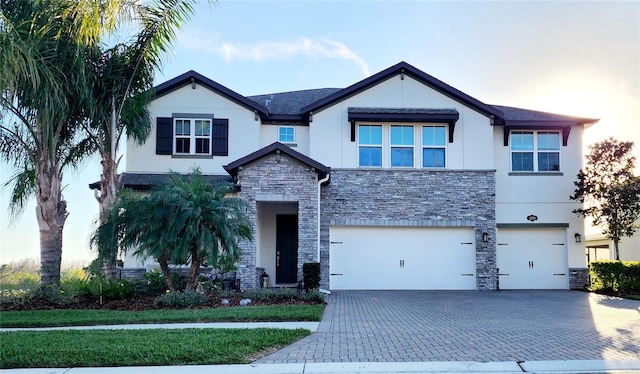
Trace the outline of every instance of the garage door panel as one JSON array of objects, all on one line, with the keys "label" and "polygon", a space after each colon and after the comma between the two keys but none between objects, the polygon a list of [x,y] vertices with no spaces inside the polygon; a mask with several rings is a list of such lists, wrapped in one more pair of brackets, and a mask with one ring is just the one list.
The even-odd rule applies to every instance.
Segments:
[{"label": "garage door panel", "polygon": [[497,266],[500,274],[499,285],[501,289],[568,289],[567,254],[564,229],[500,229],[498,233],[497,260]]},{"label": "garage door panel", "polygon": [[331,289],[476,289],[474,232],[472,228],[405,228],[383,227],[331,227],[331,251],[330,255]]}]

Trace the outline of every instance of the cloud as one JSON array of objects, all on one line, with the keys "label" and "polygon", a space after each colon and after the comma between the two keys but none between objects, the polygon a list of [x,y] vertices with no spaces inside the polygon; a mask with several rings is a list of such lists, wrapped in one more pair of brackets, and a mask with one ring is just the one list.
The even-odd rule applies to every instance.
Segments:
[{"label": "cloud", "polygon": [[351,50],[344,43],[325,38],[315,40],[308,38],[302,38],[286,41],[268,41],[251,44],[245,44],[222,41],[219,35],[204,32],[194,33],[186,32],[179,42],[181,46],[195,51],[208,53],[217,55],[223,58],[228,62],[243,60],[248,61],[264,61],[290,58],[298,56],[317,58],[337,59],[350,61],[357,65],[365,76],[371,75],[368,65],[357,53]]}]

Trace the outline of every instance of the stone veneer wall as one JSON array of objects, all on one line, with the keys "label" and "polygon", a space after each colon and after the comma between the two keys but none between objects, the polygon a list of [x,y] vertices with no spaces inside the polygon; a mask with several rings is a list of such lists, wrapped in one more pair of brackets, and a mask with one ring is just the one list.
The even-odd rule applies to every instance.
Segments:
[{"label": "stone veneer wall", "polygon": [[[317,225],[318,219],[317,212],[318,188],[316,172],[302,163],[284,154],[279,155],[271,154],[245,166],[238,172],[238,181],[242,190],[236,195],[249,203],[249,219],[257,225],[257,202],[298,202],[298,234],[299,238],[298,255],[298,279],[302,281],[302,266],[304,262],[316,261],[317,253]],[[254,288],[260,286],[256,276],[257,256],[257,229],[254,225],[253,232],[254,240],[250,242],[244,241],[240,243],[241,250],[237,273],[242,282],[242,288]],[[270,283],[275,284],[275,276]]]},{"label": "stone veneer wall", "polygon": [[[332,169],[330,184],[322,187],[321,202],[321,287],[326,289],[330,288],[329,257],[330,245],[329,226],[406,226],[419,227],[442,226],[466,226],[475,228],[476,256],[476,282],[478,290],[495,290],[497,285],[496,256],[495,185],[495,171],[489,170],[388,170]],[[482,232],[489,233],[489,240],[486,244],[482,240]]]},{"label": "stone veneer wall", "polygon": [[569,285],[570,289],[575,290],[582,290],[588,288],[590,285],[589,269],[585,268],[569,268]]}]

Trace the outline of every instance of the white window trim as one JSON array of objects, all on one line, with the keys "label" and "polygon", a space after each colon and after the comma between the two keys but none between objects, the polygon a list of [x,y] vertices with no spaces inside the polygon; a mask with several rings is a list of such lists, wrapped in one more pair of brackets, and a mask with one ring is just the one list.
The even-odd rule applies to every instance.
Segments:
[{"label": "white window trim", "polygon": [[[296,131],[295,126],[278,126],[278,134],[277,132],[278,140],[279,142],[285,144],[295,144],[296,142]],[[293,131],[293,139],[290,141],[282,141],[280,137],[280,130],[282,129],[292,129]]]},{"label": "white window trim", "polygon": [[[542,175],[547,174],[562,174],[561,166],[562,164],[562,135],[561,131],[553,130],[537,130],[519,129],[517,130],[511,130],[509,136],[509,154],[510,174],[538,174]],[[518,150],[514,151],[512,148],[513,144],[513,140],[512,136],[514,132],[520,133],[527,132],[533,133],[533,150]],[[558,153],[558,170],[539,171],[538,158],[538,152],[547,153]],[[538,150],[538,133],[556,133],[559,139],[558,150]],[[533,170],[513,170],[513,153],[533,153]]]},{"label": "white window trim", "polygon": [[[448,139],[449,126],[445,124],[439,123],[417,122],[418,123],[406,122],[356,122],[356,164],[358,168],[367,169],[417,169],[434,170],[447,168],[449,155],[448,144],[446,140],[444,146],[422,146],[422,127],[445,127],[445,140]],[[391,126],[412,126],[414,131],[413,158],[413,166],[391,166],[391,148],[409,148],[410,146],[401,145],[391,146]],[[378,126],[382,126],[382,146],[365,144],[360,144],[359,139],[359,133],[361,125]],[[445,167],[423,167],[422,150],[424,147],[431,148],[441,148],[445,149]],[[382,147],[382,155],[381,166],[360,166],[359,151],[361,146],[368,147]]]},{"label": "white window trim", "polygon": [[[213,122],[211,118],[204,118],[176,117],[173,118],[172,141],[172,154],[178,156],[212,156],[213,139],[212,141]],[[176,135],[176,120],[185,121],[189,121],[190,126],[190,130],[188,138],[190,139],[190,149],[188,153],[182,152],[178,153],[176,150],[176,139],[181,138],[187,138],[187,136],[180,136]],[[205,121],[209,123],[209,136],[196,136],[195,131],[196,121]],[[196,153],[196,139],[205,139],[209,138],[209,148],[208,153]]]}]

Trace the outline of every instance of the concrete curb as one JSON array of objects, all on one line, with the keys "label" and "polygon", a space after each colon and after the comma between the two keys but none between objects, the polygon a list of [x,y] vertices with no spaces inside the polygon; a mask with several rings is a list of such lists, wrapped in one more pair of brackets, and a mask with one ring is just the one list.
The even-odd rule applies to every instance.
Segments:
[{"label": "concrete curb", "polygon": [[108,373],[119,374],[130,373],[179,374],[187,372],[191,374],[209,374],[213,373],[238,374],[368,374],[469,373],[521,373],[525,372],[546,373],[599,373],[622,372],[629,373],[636,372],[640,373],[640,360],[570,360],[566,361],[531,361],[518,363],[513,361],[499,362],[473,362],[469,361],[451,362],[399,362],[323,363],[265,364],[233,365],[172,366],[155,367],[151,366],[141,367],[76,368],[38,369],[8,369],[0,371],[9,374],[104,374]]}]

